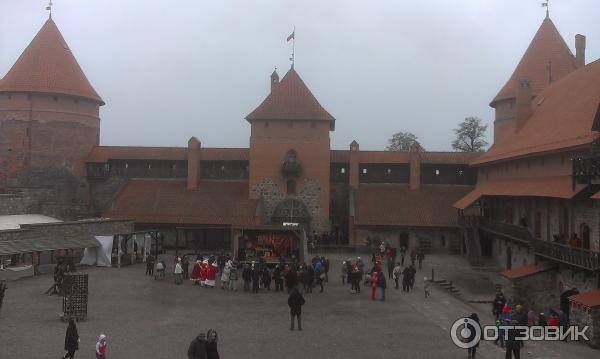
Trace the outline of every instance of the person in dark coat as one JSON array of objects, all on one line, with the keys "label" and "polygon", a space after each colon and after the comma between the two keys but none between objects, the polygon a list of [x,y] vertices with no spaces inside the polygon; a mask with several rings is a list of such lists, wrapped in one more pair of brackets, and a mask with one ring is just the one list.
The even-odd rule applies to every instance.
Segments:
[{"label": "person in dark coat", "polygon": [[291,292],[288,298],[288,306],[290,307],[291,321],[291,325],[290,330],[294,331],[294,317],[297,317],[298,326],[298,330],[302,330],[301,321],[301,307],[306,303],[302,295],[296,287],[294,287]]},{"label": "person in dark coat", "polygon": [[[505,355],[505,359],[520,359],[521,341],[516,339],[521,334],[519,329],[507,329],[507,339],[505,345],[506,350]],[[514,320],[510,322],[510,325],[514,326],[518,325],[518,321]]]},{"label": "person in dark coat", "polygon": [[506,300],[502,292],[498,291],[493,302],[492,314],[496,317],[494,318],[497,319],[501,316],[503,307],[506,302]]},{"label": "person in dark coat", "polygon": [[381,301],[385,301],[385,291],[387,287],[386,279],[384,273],[380,271],[377,277],[377,285],[381,290]]},{"label": "person in dark coat", "polygon": [[307,265],[303,273],[303,279],[305,286],[305,293],[312,293],[312,288],[313,290],[315,280],[315,276],[316,274],[312,265]]},{"label": "person in dark coat", "polygon": [[293,288],[298,284],[298,279],[296,273],[293,269],[289,268],[287,272],[286,271],[285,277],[287,292],[291,293]]},{"label": "person in dark coat", "polygon": [[273,279],[275,283],[275,290],[276,292],[281,291],[283,291],[283,282],[282,273],[280,265],[276,265],[276,266],[273,272]]},{"label": "person in dark coat", "polygon": [[249,291],[250,289],[250,283],[252,278],[251,273],[251,271],[249,266],[246,262],[243,267],[242,274],[242,278],[244,282],[244,291]]},{"label": "person in dark coat", "polygon": [[402,272],[403,277],[402,282],[403,292],[410,292],[411,287],[410,286],[412,274],[412,269],[411,271],[410,267],[405,267],[405,268]]},{"label": "person in dark coat", "polygon": [[[469,348],[468,349],[468,358],[471,359],[475,359],[476,351],[479,344],[480,343],[476,343],[475,345]],[[472,313],[469,317],[471,319],[476,322],[479,327],[480,325],[480,321],[478,316],[476,313]],[[468,338],[468,342],[474,340],[476,334],[476,330],[471,330],[471,337]]]},{"label": "person in dark coat", "polygon": [[252,293],[258,293],[259,291],[260,276],[260,272],[258,268],[253,264],[250,271],[251,275],[252,283]]},{"label": "person in dark coat", "polygon": [[219,359],[219,355],[217,349],[218,335],[216,331],[212,329],[208,329],[210,330],[207,332],[206,351],[207,355],[207,359]]},{"label": "person in dark coat", "polygon": [[269,270],[266,266],[262,269],[261,275],[262,273],[262,280],[263,288],[268,289],[266,290],[270,291],[271,283],[271,274]]},{"label": "person in dark coat", "polygon": [[207,348],[206,335],[205,333],[201,333],[190,343],[187,354],[189,359],[208,359],[207,352]]},{"label": "person in dark coat", "polygon": [[75,351],[79,349],[79,337],[76,324],[74,319],[70,317],[65,337],[64,350],[65,348],[66,353],[63,357],[63,359],[69,358],[74,359]]},{"label": "person in dark coat", "polygon": [[149,255],[146,260],[146,275],[153,276],[154,274],[154,264],[155,266],[154,257],[151,255]]}]

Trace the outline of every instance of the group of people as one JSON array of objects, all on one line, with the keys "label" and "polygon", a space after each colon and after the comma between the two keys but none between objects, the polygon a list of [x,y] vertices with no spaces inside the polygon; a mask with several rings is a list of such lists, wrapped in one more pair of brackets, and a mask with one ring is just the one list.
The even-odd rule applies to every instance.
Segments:
[{"label": "group of people", "polygon": [[53,284],[49,288],[44,294],[51,296],[52,295],[61,293],[62,285],[63,285],[64,275],[76,271],[76,269],[72,261],[59,260],[54,269],[53,276]]},{"label": "group of people", "polygon": [[188,359],[219,359],[218,348],[217,350],[218,335],[216,331],[210,328],[207,333],[200,332],[197,337],[193,339],[188,348],[188,352],[187,353]]},{"label": "group of people", "polygon": [[[66,352],[62,357],[62,359],[73,359],[75,356],[75,352],[79,350],[80,339],[76,323],[74,319],[70,318],[68,322],[68,326],[66,332],[64,342],[64,349]],[[95,345],[95,353],[96,359],[106,359],[107,350],[107,336],[101,333]]]}]

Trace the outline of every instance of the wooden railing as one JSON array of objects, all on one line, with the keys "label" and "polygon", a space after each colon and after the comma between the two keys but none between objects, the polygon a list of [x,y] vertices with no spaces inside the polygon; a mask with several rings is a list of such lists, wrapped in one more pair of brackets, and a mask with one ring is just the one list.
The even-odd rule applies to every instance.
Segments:
[{"label": "wooden railing", "polygon": [[578,267],[584,269],[592,271],[600,270],[600,253],[573,247],[558,243],[536,239],[533,241],[535,254],[550,260]]}]

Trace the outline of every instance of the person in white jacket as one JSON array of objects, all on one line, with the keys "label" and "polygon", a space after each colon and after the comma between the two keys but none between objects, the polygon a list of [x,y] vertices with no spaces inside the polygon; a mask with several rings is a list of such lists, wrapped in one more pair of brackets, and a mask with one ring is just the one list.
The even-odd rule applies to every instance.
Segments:
[{"label": "person in white jacket", "polygon": [[183,273],[183,269],[181,265],[181,258],[178,258],[175,267],[174,271],[175,277],[175,284],[179,285],[180,284],[183,282],[183,278],[182,273]]}]

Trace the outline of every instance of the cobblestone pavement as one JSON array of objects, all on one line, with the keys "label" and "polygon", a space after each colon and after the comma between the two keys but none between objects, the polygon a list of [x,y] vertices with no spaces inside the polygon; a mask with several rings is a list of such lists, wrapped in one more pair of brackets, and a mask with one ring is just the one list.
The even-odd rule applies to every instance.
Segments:
[{"label": "cobblestone pavement", "polygon": [[[122,268],[90,268],[81,270],[90,275],[90,296],[88,321],[78,323],[81,338],[80,351],[76,357],[93,358],[95,339],[101,332],[109,336],[108,358],[185,358],[188,344],[198,332],[213,328],[219,332],[219,351],[223,358],[466,358],[466,353],[451,342],[448,331],[455,319],[478,309],[433,287],[431,298],[423,299],[421,271],[417,276],[416,290],[408,295],[393,289],[393,281],[389,280],[386,302],[371,301],[366,289],[359,295],[350,294],[348,288],[342,285],[338,274],[342,256],[336,254],[325,293],[305,294],[307,304],[303,308],[303,332],[289,330],[289,312],[286,295],[274,292],[253,294],[195,287],[188,281],[179,286],[173,285],[172,276],[161,282],[144,276],[144,265],[138,265]],[[61,356],[66,325],[57,319],[62,305],[59,296],[48,297],[41,294],[50,285],[51,275],[9,282],[4,305],[0,314],[0,358],[57,358]],[[527,343],[523,358],[596,358],[599,353],[581,344],[547,343],[541,344]],[[482,358],[504,358],[503,352],[491,343],[482,343],[479,350]],[[484,323],[492,320],[485,313],[481,316]]]}]

